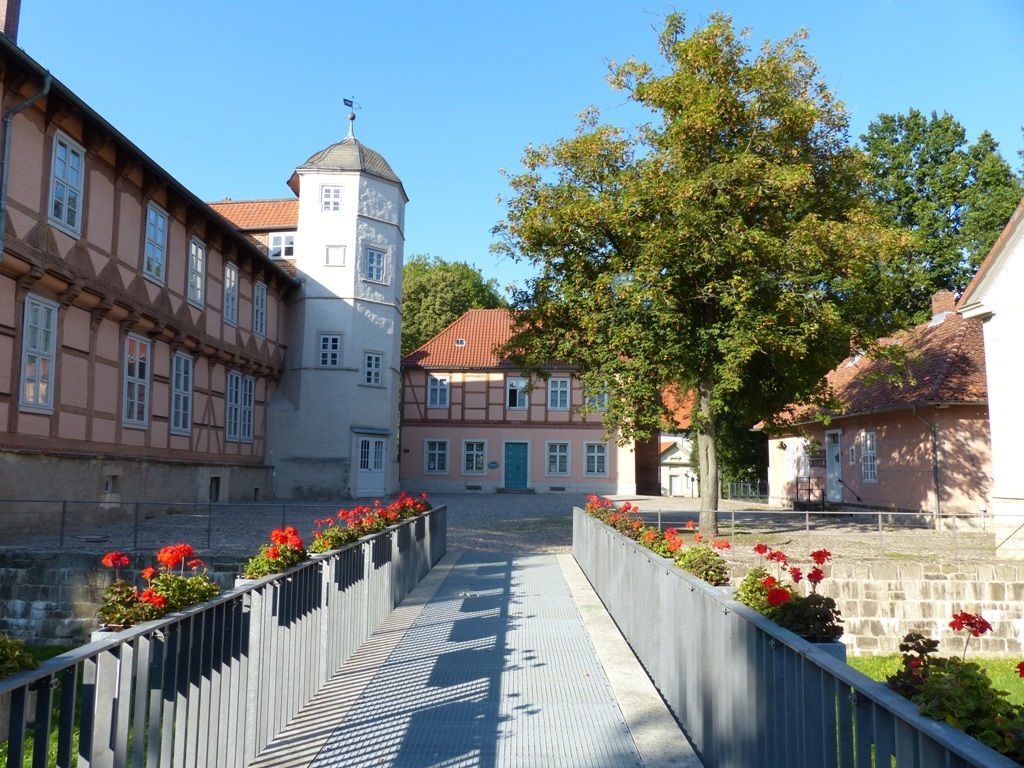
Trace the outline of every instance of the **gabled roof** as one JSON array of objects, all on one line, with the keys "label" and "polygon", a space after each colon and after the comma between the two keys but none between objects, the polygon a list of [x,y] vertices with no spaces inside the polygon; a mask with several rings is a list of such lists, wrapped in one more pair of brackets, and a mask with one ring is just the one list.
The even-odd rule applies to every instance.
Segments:
[{"label": "gabled roof", "polygon": [[225,199],[221,201],[209,203],[210,207],[237,227],[240,231],[265,231],[295,229],[298,224],[298,212],[299,208],[297,199],[278,199],[237,201]]},{"label": "gabled roof", "polygon": [[[898,343],[906,351],[907,369],[898,382],[886,377],[896,375],[895,365],[885,360],[857,356],[848,358],[827,375],[826,379],[837,397],[847,408],[838,417],[893,410],[927,404],[983,404],[987,402],[987,387],[982,324],[980,320],[962,317],[958,312],[947,312],[935,317],[930,321],[882,340],[883,347]],[[807,423],[814,415],[808,407],[792,411],[788,420],[792,423]]]},{"label": "gabled roof", "polygon": [[1024,220],[1024,199],[1022,199],[998,238],[961,297],[957,308],[968,317],[981,316],[991,313],[984,308],[985,295],[1003,266],[1012,249],[1010,245],[1022,227]]},{"label": "gabled roof", "polygon": [[512,316],[508,309],[471,309],[419,348],[402,359],[402,366],[429,369],[462,370],[512,367],[508,360],[495,354],[494,349],[508,340],[512,333]]}]

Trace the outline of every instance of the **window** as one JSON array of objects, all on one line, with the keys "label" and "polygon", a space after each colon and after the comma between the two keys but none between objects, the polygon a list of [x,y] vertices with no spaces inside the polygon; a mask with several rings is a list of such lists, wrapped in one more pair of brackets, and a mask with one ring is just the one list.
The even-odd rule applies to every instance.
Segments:
[{"label": "window", "polygon": [[201,308],[204,306],[205,282],[206,249],[204,244],[196,238],[191,238],[189,248],[189,264],[187,294],[187,300],[192,304]]},{"label": "window", "polygon": [[860,436],[861,442],[861,455],[862,477],[863,481],[867,483],[875,483],[878,481],[877,470],[876,435],[875,431],[862,431]]},{"label": "window", "polygon": [[164,283],[166,255],[168,215],[154,203],[150,203],[147,209],[146,234],[143,271],[144,276],[160,284]]},{"label": "window", "polygon": [[319,334],[319,350],[318,367],[327,368],[336,368],[341,366],[341,346],[342,336],[339,334]]},{"label": "window", "polygon": [[602,392],[595,395],[588,395],[586,399],[586,404],[588,408],[598,411],[603,411],[607,410],[608,400],[608,395],[606,392]]},{"label": "window", "polygon": [[427,408],[447,408],[449,404],[449,378],[445,377],[430,376],[428,378]]},{"label": "window", "polygon": [[337,212],[341,210],[342,188],[335,186],[322,186],[322,212]]},{"label": "window", "polygon": [[56,329],[58,313],[58,307],[55,303],[29,295],[25,298],[23,321],[21,396],[21,405],[30,408],[53,410],[53,388],[56,347]]},{"label": "window", "polygon": [[507,379],[507,393],[506,404],[508,409],[526,409],[528,406],[528,397],[526,392],[526,388],[528,383],[525,378],[511,377]]},{"label": "window", "polygon": [[59,131],[54,137],[52,166],[50,220],[67,233],[77,235],[81,230],[81,215],[85,150]]},{"label": "window", "polygon": [[364,373],[364,384],[374,386],[382,386],[382,362],[383,356],[378,353],[366,352],[364,356],[363,375]]},{"label": "window", "polygon": [[147,340],[131,335],[126,338],[124,370],[124,397],[123,424],[130,426],[146,426],[148,422],[148,395],[151,345]]},{"label": "window", "polygon": [[553,378],[548,380],[548,408],[552,410],[568,410],[570,403],[570,379],[566,378]]},{"label": "window", "polygon": [[380,282],[384,282],[385,264],[385,252],[373,249],[367,249],[365,263],[364,278],[371,281]]},{"label": "window", "polygon": [[464,441],[463,446],[464,459],[463,464],[463,474],[485,474],[485,463],[486,445],[484,441]]},{"label": "window", "polygon": [[238,266],[229,262],[225,265],[224,282],[224,322],[233,326],[237,326],[238,314]]},{"label": "window", "polygon": [[586,453],[585,458],[585,474],[590,475],[607,475],[607,446],[602,443],[587,443],[585,446]]},{"label": "window", "polygon": [[175,433],[187,434],[191,433],[193,380],[193,358],[186,354],[180,353],[175,355],[173,359],[172,385],[171,422],[171,431]]},{"label": "window", "polygon": [[238,372],[233,371],[228,374],[226,400],[225,428],[226,432],[225,436],[227,441],[252,443],[253,437],[254,397],[255,378],[251,376],[244,376]]},{"label": "window", "polygon": [[269,242],[268,251],[271,258],[276,259],[290,259],[294,258],[294,233],[273,233],[269,235]]},{"label": "window", "polygon": [[448,470],[448,440],[427,440],[426,446],[425,469],[426,473],[447,474]]},{"label": "window", "polygon": [[856,447],[852,445],[849,448],[849,464],[853,466],[856,462]]},{"label": "window", "polygon": [[328,266],[345,266],[346,247],[343,245],[327,245],[326,250],[325,264]]},{"label": "window", "polygon": [[546,475],[569,475],[569,443],[547,443],[547,464]]},{"label": "window", "polygon": [[253,331],[258,337],[265,338],[266,334],[266,320],[267,288],[266,284],[262,282],[256,282],[254,286],[253,319]]}]

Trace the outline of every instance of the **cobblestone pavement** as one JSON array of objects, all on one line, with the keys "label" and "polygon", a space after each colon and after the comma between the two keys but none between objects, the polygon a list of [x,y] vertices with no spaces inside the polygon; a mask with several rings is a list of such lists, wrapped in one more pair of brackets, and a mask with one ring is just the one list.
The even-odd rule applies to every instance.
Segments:
[{"label": "cobblestone pavement", "polygon": [[[729,539],[734,546],[731,561],[754,559],[750,547],[759,541],[791,550],[792,556],[825,546],[839,558],[883,558],[904,560],[995,559],[994,537],[976,522],[958,521],[957,531],[937,530],[918,517],[914,523],[882,513],[880,530],[878,513],[808,513],[772,510],[757,502],[721,500],[719,516],[720,538]],[[329,517],[360,502],[350,500],[313,504],[275,503],[214,506],[210,515],[206,505],[182,505],[168,514],[157,514],[157,507],[139,506],[138,523],[131,505],[121,522],[84,528],[79,522],[90,517],[88,507],[71,507],[66,511],[64,546],[71,551],[104,552],[114,548],[148,550],[184,540],[209,553],[235,554],[250,553],[266,540],[270,530],[283,524],[294,525],[305,538],[309,536],[319,518]],[[448,547],[453,550],[543,554],[565,553],[571,550],[571,509],[586,504],[585,494],[466,494],[432,494],[431,503],[449,506]],[[687,498],[616,496],[613,501],[637,504],[648,523],[682,528],[688,520],[696,521],[700,500]],[[0,549],[54,549],[59,545],[60,506],[48,503],[33,511],[38,522],[31,531],[2,539]]]}]

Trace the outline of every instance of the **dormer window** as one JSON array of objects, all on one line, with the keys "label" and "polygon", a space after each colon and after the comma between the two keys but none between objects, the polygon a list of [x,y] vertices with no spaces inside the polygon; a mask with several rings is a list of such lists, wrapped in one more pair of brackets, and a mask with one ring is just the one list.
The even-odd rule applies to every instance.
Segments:
[{"label": "dormer window", "polygon": [[465,347],[466,345],[466,340],[463,338],[457,338],[454,343],[455,347]]},{"label": "dormer window", "polygon": [[322,186],[322,212],[337,212],[341,211],[342,199],[342,188],[337,186]]}]

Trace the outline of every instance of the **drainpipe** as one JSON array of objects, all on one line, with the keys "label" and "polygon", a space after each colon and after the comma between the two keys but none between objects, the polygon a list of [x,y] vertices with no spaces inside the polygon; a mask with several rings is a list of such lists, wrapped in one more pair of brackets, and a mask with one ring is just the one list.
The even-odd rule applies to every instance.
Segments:
[{"label": "drainpipe", "polygon": [[2,262],[4,252],[7,211],[7,197],[11,144],[11,135],[13,119],[16,115],[49,93],[53,75],[47,70],[42,89],[33,96],[8,110],[3,120],[3,135],[2,156],[0,156],[0,262]]},{"label": "drainpipe", "polygon": [[937,521],[940,517],[941,513],[940,488],[940,479],[938,459],[938,445],[937,426],[928,421],[918,413],[918,404],[912,406],[914,415],[929,428],[931,435],[932,456],[933,468],[933,479],[935,494],[935,514]]}]

